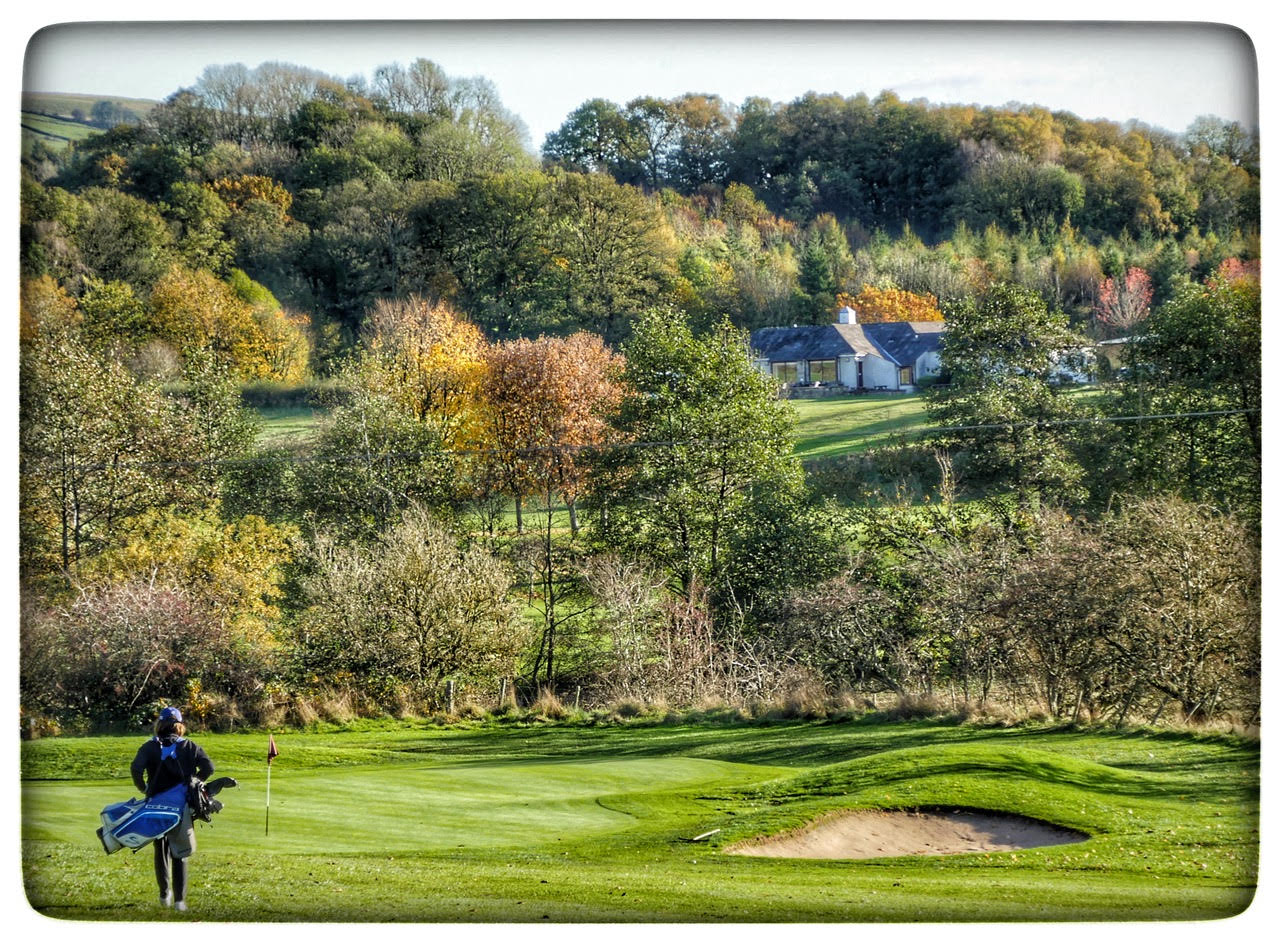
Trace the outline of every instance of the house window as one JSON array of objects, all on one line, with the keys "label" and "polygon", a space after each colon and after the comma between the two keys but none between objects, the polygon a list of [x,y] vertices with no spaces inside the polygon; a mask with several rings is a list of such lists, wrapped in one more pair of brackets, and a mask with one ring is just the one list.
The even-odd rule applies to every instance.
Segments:
[{"label": "house window", "polygon": [[899,386],[911,385],[913,381],[912,376],[912,367],[901,367],[899,373]]},{"label": "house window", "polygon": [[784,384],[793,384],[799,381],[799,368],[800,364],[796,362],[775,362],[771,364],[771,371],[774,376]]},{"label": "house window", "polygon": [[823,360],[812,360],[808,361],[809,373],[809,381],[817,383],[834,383],[837,378],[836,362],[833,358]]}]

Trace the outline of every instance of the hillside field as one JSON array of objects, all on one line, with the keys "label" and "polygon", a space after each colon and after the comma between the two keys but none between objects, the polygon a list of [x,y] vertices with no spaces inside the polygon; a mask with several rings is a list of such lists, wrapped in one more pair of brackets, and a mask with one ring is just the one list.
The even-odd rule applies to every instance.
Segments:
[{"label": "hillside field", "polygon": [[[157,907],[150,851],[105,855],[94,833],[100,808],[130,796],[127,767],[144,736],[46,739],[21,744],[23,879],[30,904],[43,915],[70,920],[533,922],[809,922],[1213,919],[1242,912],[1254,896],[1258,847],[1258,743],[1252,740],[1187,733],[959,725],[928,721],[887,722],[872,715],[841,721],[732,721],[711,713],[694,722],[584,720],[551,724],[513,717],[440,726],[424,721],[357,723],[341,731],[277,732],[269,836],[265,835],[266,733],[196,734],[223,774],[235,776],[242,787],[222,793],[226,810],[198,829],[185,917]],[[1008,811],[1087,832],[1087,841],[1014,852],[844,860],[747,857],[723,853],[734,841],[793,829],[839,809],[936,807]]]},{"label": "hillside field", "polygon": [[24,92],[21,99],[21,138],[23,154],[29,153],[32,144],[39,140],[55,148],[63,147],[72,142],[83,140],[95,134],[101,133],[101,129],[71,118],[76,108],[89,115],[95,103],[108,99],[118,106],[129,109],[141,117],[157,104],[150,100],[110,98],[90,95]]}]

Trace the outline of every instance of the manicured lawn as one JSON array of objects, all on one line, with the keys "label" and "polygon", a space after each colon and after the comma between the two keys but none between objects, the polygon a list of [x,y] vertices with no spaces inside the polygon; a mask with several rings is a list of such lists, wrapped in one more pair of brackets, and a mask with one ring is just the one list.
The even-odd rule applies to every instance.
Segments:
[{"label": "manicured lawn", "polygon": [[919,394],[866,394],[817,399],[803,399],[791,400],[797,413],[795,454],[804,459],[835,456],[885,445],[920,434],[927,427],[923,396]]},{"label": "manicured lawn", "polygon": [[[265,735],[255,733],[196,736],[241,788],[223,793],[226,810],[198,830],[199,849],[191,864],[190,918],[243,921],[687,921],[896,921],[1202,919],[1227,916],[1248,907],[1256,880],[1259,749],[1255,741],[1184,734],[954,726],[928,722],[883,723],[869,718],[838,723],[813,722],[590,725],[385,723],[332,732],[277,733],[269,837],[264,835]],[[93,832],[101,806],[129,795],[127,769],[141,736],[45,740],[22,744],[23,869],[28,898],[35,909],[54,918],[128,921],[180,917],[155,907],[150,851],[104,855]],[[1087,842],[1008,853],[852,861],[776,859],[725,855],[721,848],[744,837],[792,828],[834,808],[960,806],[1027,814],[1091,833]],[[689,839],[718,827],[720,832],[697,844]]]},{"label": "manicured lawn", "polygon": [[[872,394],[841,396],[822,399],[797,399],[791,401],[797,412],[795,453],[803,459],[829,458],[913,439],[928,431],[929,425],[923,393],[908,394]],[[1100,395],[1098,387],[1086,387],[1066,389],[1063,394],[1086,403]]]},{"label": "manicured lawn", "polygon": [[[795,453],[803,459],[839,456],[918,437],[929,428],[922,394],[866,394],[817,399],[790,400],[797,413]],[[262,424],[259,442],[270,447],[302,448],[313,440],[324,412],[306,407],[284,407],[257,409]],[[1068,391],[1066,395],[1086,399],[1098,396],[1098,389],[1086,388]]]}]

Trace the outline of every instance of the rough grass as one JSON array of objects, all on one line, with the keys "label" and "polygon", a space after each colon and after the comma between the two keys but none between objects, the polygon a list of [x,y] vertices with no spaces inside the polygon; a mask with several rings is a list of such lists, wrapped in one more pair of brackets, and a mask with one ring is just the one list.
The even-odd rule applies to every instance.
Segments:
[{"label": "rough grass", "polygon": [[[270,838],[263,835],[266,735],[251,733],[196,736],[242,788],[224,793],[226,811],[198,831],[200,847],[192,863],[191,914],[207,920],[284,921],[696,922],[1203,919],[1232,915],[1249,905],[1257,875],[1258,748],[1257,741],[1173,732],[1105,732],[1056,727],[1004,728],[919,721],[887,722],[875,715],[845,722],[625,723],[470,722],[438,729],[427,722],[355,722],[343,731],[276,734],[281,752],[273,770]],[[36,910],[57,918],[130,921],[168,916],[154,909],[150,853],[104,855],[93,834],[99,808],[128,794],[127,766],[141,737],[36,740],[22,744],[23,868],[28,897]],[[808,861],[730,856],[718,848],[752,836],[787,830],[842,807],[971,807],[1022,814],[1087,831],[1087,842],[1008,853],[853,861]],[[689,839],[718,827],[720,832],[700,843]]]}]

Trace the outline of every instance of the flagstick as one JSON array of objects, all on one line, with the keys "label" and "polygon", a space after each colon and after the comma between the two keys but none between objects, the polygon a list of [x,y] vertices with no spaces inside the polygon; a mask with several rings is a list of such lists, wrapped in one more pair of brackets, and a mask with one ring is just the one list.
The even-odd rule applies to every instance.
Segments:
[{"label": "flagstick", "polygon": [[265,834],[269,837],[269,818],[270,796],[271,768],[271,763],[268,759],[268,766],[266,790],[266,827]]}]

